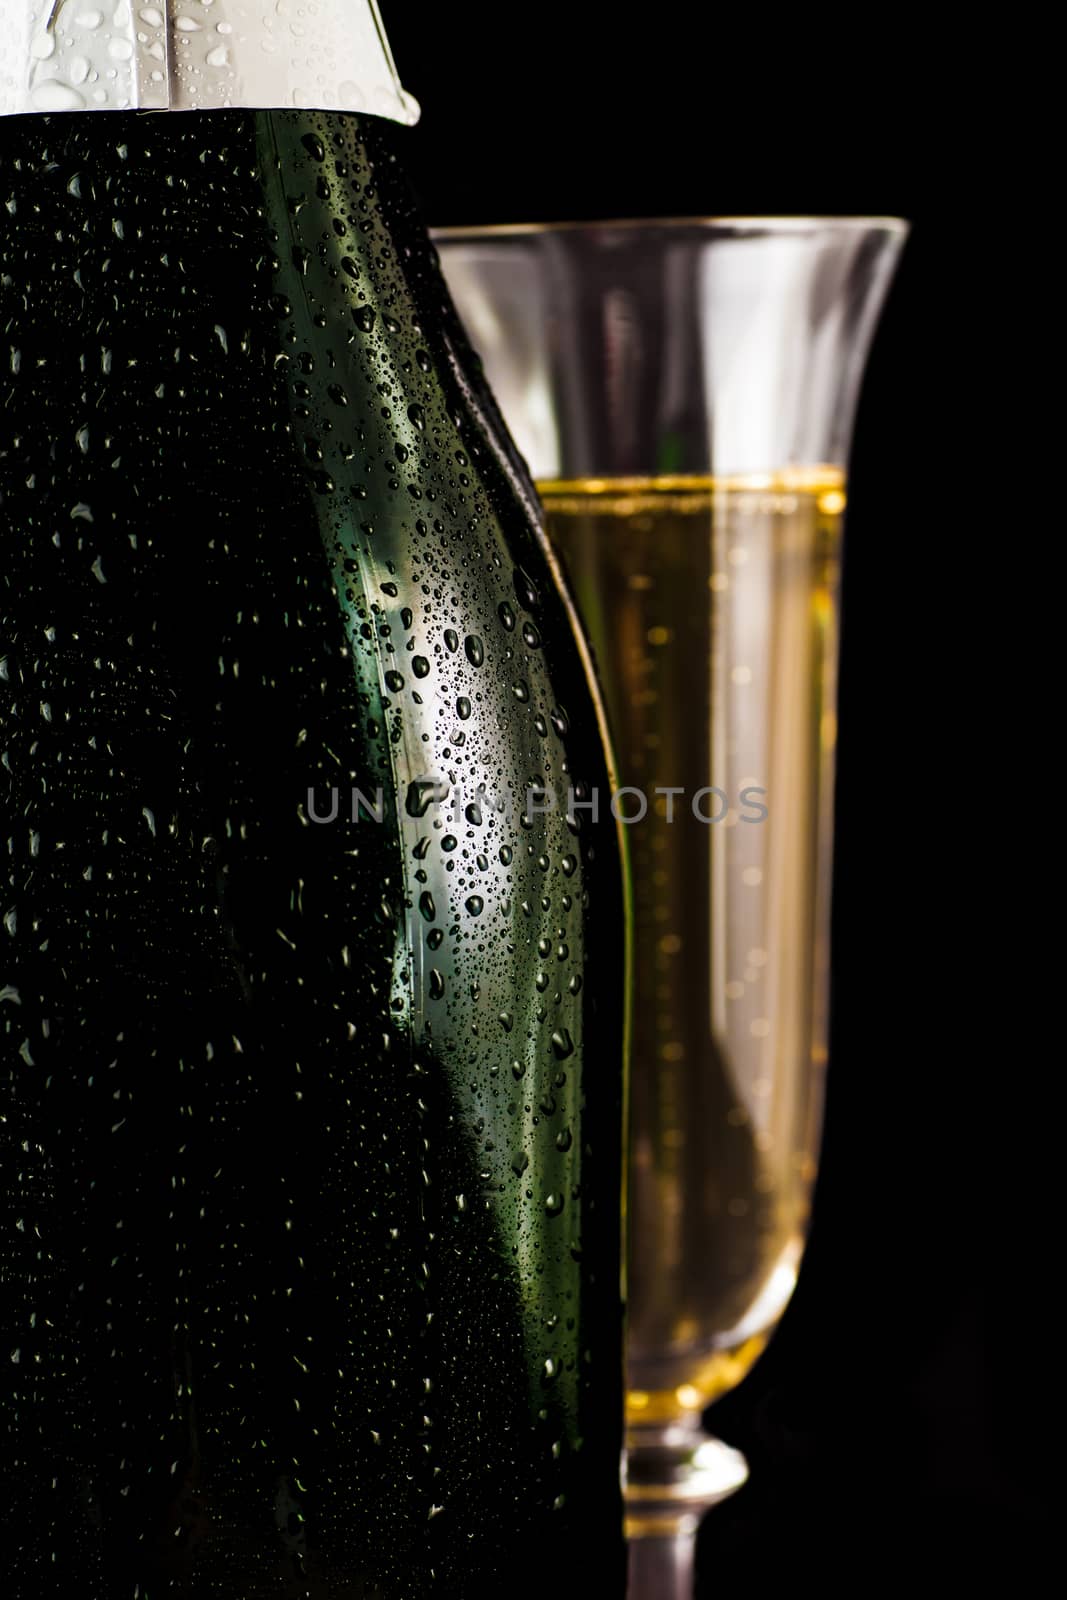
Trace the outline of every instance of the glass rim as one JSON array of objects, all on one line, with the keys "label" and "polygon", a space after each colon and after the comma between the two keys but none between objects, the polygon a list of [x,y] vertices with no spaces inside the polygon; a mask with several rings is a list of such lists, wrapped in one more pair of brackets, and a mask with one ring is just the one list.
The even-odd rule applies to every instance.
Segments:
[{"label": "glass rim", "polygon": [[429,228],[431,236],[446,242],[450,240],[525,237],[564,232],[625,231],[680,231],[684,229],[792,233],[814,232],[820,229],[833,229],[843,232],[880,231],[902,237],[908,234],[912,225],[907,219],[889,215],[818,214],[754,214],[737,214],[582,220],[557,222],[528,222],[495,224],[451,225]]}]

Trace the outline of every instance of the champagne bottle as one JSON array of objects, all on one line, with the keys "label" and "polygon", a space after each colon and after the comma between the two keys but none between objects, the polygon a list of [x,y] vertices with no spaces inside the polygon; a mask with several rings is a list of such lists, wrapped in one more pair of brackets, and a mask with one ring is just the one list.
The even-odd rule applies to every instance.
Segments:
[{"label": "champagne bottle", "polygon": [[[293,1596],[479,1600],[527,1583],[579,1595],[579,1558],[593,1550],[605,1594],[621,1579],[619,1293],[621,889],[599,712],[580,638],[541,530],[532,489],[465,340],[401,173],[402,133],[353,87],[309,111],[250,79],[228,109],[180,71],[181,19],[166,17],[167,79],[160,90],[140,40],[141,90],[121,105],[101,51],[73,71],[63,15],[54,27],[64,71],[41,77],[42,37],[25,101],[10,91],[0,121],[0,791],[4,796],[0,1009],[3,1047],[2,1230],[4,1592],[11,1600]],[[398,122],[412,109],[383,68],[378,103]],[[169,92],[184,114],[142,114]]]}]

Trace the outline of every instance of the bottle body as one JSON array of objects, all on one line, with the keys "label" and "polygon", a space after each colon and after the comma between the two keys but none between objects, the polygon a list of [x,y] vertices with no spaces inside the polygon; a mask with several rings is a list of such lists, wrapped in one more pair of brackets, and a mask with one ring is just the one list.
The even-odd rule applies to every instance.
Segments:
[{"label": "bottle body", "polygon": [[394,159],[395,132],[372,118],[238,111],[198,116],[10,118],[4,134],[0,277],[8,361],[0,382],[6,823],[4,1075],[10,1098],[4,1166],[11,1391],[6,1422],[15,1593],[156,1594],[479,1597],[522,1570],[565,1587],[570,1556],[590,1542],[621,1570],[618,1476],[621,1377],[618,1289],[622,924],[615,834],[590,801],[608,790],[595,704],[522,473],[472,361]]}]

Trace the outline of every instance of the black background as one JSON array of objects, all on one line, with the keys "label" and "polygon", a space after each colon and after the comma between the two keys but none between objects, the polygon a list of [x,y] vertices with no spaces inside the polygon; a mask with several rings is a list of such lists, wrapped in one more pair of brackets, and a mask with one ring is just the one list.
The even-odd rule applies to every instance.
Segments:
[{"label": "black background", "polygon": [[[706,1519],[699,1542],[697,1595],[761,1591],[772,1578],[835,1578],[861,1596],[891,1569],[948,1586],[1004,1565],[1011,1592],[1032,1593],[1024,1574],[1041,1556],[1050,1521],[1042,1487],[1051,1335],[1037,1313],[1041,1166],[1029,1147],[1032,1091],[989,1021],[997,986],[1018,969],[1013,932],[988,917],[974,891],[1007,869],[992,826],[980,829],[992,762],[1002,785],[1007,711],[998,698],[999,577],[983,532],[987,490],[996,483],[997,410],[1005,404],[991,374],[992,321],[974,284],[989,263],[974,137],[989,109],[948,55],[886,16],[865,18],[863,41],[753,9],[732,28],[712,7],[665,3],[639,11],[550,0],[529,6],[382,0],[403,83],[422,102],[423,120],[402,142],[430,224],[742,213],[900,214],[913,228],[867,367],[851,465],[845,563],[834,904],[833,1020],[826,1134],[811,1240],[796,1295],[770,1348],[743,1385],[708,1413],[709,1425],[750,1457],[751,1484]],[[958,624],[979,624],[964,645]]]}]

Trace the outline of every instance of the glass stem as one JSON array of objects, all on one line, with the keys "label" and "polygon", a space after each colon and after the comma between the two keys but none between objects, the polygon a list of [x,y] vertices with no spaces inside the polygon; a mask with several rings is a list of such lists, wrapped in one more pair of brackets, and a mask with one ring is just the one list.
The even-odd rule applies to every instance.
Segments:
[{"label": "glass stem", "polygon": [[629,1542],[628,1600],[691,1600],[696,1531],[702,1514],[740,1488],[749,1475],[746,1460],[740,1452],[702,1432],[699,1416],[693,1415],[664,1426],[629,1426],[627,1437],[626,1531]]},{"label": "glass stem", "polygon": [[688,1531],[674,1535],[638,1538],[631,1541],[629,1550],[627,1600],[692,1600],[694,1575],[695,1526]]}]

